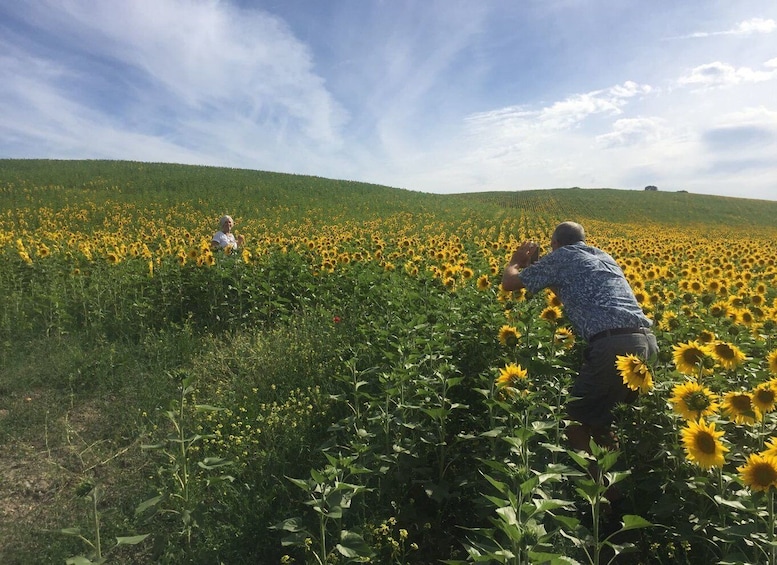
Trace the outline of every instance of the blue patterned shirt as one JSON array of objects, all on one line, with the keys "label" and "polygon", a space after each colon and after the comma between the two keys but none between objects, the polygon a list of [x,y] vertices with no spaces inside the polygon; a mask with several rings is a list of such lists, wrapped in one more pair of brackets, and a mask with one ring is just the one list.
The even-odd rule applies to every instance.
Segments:
[{"label": "blue patterned shirt", "polygon": [[644,314],[636,299],[630,286],[621,269],[610,255],[599,249],[586,245],[583,241],[560,247],[521,271],[519,277],[527,289],[534,294],[549,286],[555,292],[563,304],[565,314],[579,335],[587,340],[597,333],[608,329],[623,328],[649,327],[653,324]]}]

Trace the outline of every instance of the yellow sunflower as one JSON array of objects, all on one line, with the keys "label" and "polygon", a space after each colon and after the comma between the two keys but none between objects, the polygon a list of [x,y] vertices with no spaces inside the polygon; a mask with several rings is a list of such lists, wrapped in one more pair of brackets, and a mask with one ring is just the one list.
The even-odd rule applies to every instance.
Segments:
[{"label": "yellow sunflower", "polygon": [[623,379],[623,383],[632,390],[638,390],[644,394],[649,392],[653,387],[653,383],[652,376],[645,362],[634,354],[630,354],[623,356],[617,356],[616,361],[616,366],[620,373]]},{"label": "yellow sunflower", "polygon": [[490,280],[488,275],[484,274],[478,278],[476,282],[476,286],[478,290],[483,291],[487,290],[490,286]]},{"label": "yellow sunflower", "polygon": [[679,321],[675,312],[670,311],[666,311],[663,315],[659,324],[659,327],[661,330],[669,332],[675,330],[679,327]]},{"label": "yellow sunflower", "polygon": [[752,491],[766,491],[773,487],[777,487],[777,457],[770,456],[762,454],[750,454],[747,459],[745,465],[737,468],[740,474],[743,483],[749,487]]},{"label": "yellow sunflower", "polygon": [[546,321],[553,323],[558,323],[562,317],[562,313],[560,308],[556,306],[547,306],[540,314],[540,318]]},{"label": "yellow sunflower", "polygon": [[686,420],[697,420],[703,417],[709,416],[717,412],[719,408],[718,400],[718,396],[707,388],[693,381],[689,381],[675,386],[671,397],[669,401],[673,405],[673,409]]},{"label": "yellow sunflower", "polygon": [[503,325],[500,329],[498,335],[499,342],[503,345],[508,346],[515,346],[518,342],[520,334],[515,327],[507,325]]},{"label": "yellow sunflower", "polygon": [[723,302],[715,302],[710,307],[710,314],[714,317],[719,318],[728,315],[728,305]]},{"label": "yellow sunflower", "polygon": [[763,450],[761,454],[765,456],[773,457],[777,457],[777,437],[772,437],[766,442],[764,452]]},{"label": "yellow sunflower", "polygon": [[722,341],[716,341],[708,346],[710,355],[722,366],[727,369],[733,369],[740,365],[745,359],[745,355],[736,345]]},{"label": "yellow sunflower", "polygon": [[768,354],[767,358],[769,370],[772,374],[777,375],[777,348]]},{"label": "yellow sunflower", "polygon": [[575,336],[573,332],[569,328],[561,327],[557,328],[554,334],[554,340],[555,344],[560,345],[568,349],[573,347],[575,342]]},{"label": "yellow sunflower", "polygon": [[753,424],[762,419],[762,413],[754,404],[752,395],[748,392],[742,391],[735,391],[724,394],[722,404],[722,408],[727,415],[737,424]]},{"label": "yellow sunflower", "polygon": [[723,435],[723,431],[715,431],[715,423],[706,424],[702,418],[695,422],[691,421],[681,432],[681,436],[687,459],[705,469],[709,469],[713,467],[722,467],[725,461],[724,453],[730,450],[725,447],[720,439]]},{"label": "yellow sunflower", "polygon": [[777,380],[772,380],[767,382],[759,384],[752,393],[753,402],[756,408],[764,414],[774,411],[777,400]]},{"label": "yellow sunflower", "polygon": [[562,307],[562,303],[559,297],[552,291],[548,290],[546,296],[546,301],[549,306],[554,306],[558,308]]},{"label": "yellow sunflower", "polygon": [[707,354],[706,348],[694,340],[673,347],[673,359],[678,371],[684,374],[694,376],[698,374]]},{"label": "yellow sunflower", "polygon": [[708,344],[716,340],[718,338],[714,332],[707,330],[702,330],[699,334],[697,341],[703,344]]},{"label": "yellow sunflower", "polygon": [[499,370],[499,375],[496,380],[497,387],[507,394],[512,396],[519,390],[525,391],[526,387],[525,385],[528,379],[527,371],[517,364],[512,363]]}]

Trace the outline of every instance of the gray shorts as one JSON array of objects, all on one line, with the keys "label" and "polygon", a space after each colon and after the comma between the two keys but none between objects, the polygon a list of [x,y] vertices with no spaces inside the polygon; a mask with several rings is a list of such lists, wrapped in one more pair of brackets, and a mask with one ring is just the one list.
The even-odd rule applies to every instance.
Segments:
[{"label": "gray shorts", "polygon": [[609,336],[597,340],[585,347],[583,363],[570,392],[574,398],[567,403],[567,414],[572,420],[595,427],[609,426],[614,420],[612,409],[619,403],[632,403],[638,396],[638,391],[633,391],[626,386],[616,366],[616,358],[620,355],[634,354],[646,361],[658,353],[656,338],[648,329],[643,332]]}]

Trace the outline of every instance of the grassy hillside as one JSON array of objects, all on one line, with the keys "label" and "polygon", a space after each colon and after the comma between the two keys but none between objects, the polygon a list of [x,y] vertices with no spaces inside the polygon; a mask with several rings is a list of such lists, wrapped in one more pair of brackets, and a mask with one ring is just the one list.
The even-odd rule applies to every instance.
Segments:
[{"label": "grassy hillside", "polygon": [[553,220],[574,219],[590,219],[619,223],[657,222],[678,226],[710,224],[735,228],[771,228],[777,215],[777,202],[672,192],[605,189],[558,189],[476,193],[457,195],[439,195],[358,182],[240,169],[118,161],[0,160],[0,208],[12,208],[37,200],[54,206],[86,199],[109,199],[127,202],[148,201],[166,203],[185,201],[208,213],[213,209],[226,208],[239,215],[254,215],[281,206],[292,217],[313,209],[360,219],[400,212],[429,213],[458,219],[478,214],[493,218],[514,216],[519,211],[547,216]]},{"label": "grassy hillside", "polygon": [[496,192],[472,194],[466,197],[476,201],[510,209],[524,209],[534,213],[552,209],[557,215],[572,219],[582,217],[600,220],[605,222],[636,223],[647,221],[670,224],[676,226],[691,226],[701,224],[736,227],[772,227],[777,209],[777,202],[694,194],[690,193],[635,190],[594,189],[568,189],[534,190],[515,192]]}]

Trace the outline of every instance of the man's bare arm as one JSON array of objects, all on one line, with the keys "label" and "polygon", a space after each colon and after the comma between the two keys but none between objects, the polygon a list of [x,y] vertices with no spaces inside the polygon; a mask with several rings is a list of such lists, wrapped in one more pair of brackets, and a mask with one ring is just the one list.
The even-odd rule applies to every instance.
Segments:
[{"label": "man's bare arm", "polygon": [[509,291],[519,290],[525,287],[524,283],[520,278],[520,270],[530,265],[536,258],[538,253],[539,247],[535,242],[528,241],[523,243],[513,254],[510,260],[504,270],[502,280],[502,286],[504,290]]}]

